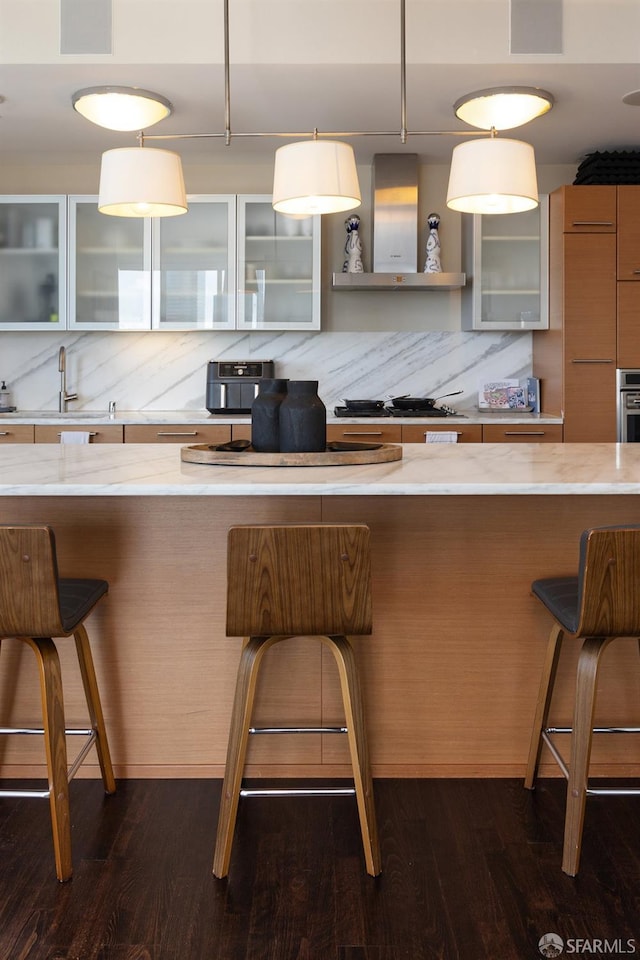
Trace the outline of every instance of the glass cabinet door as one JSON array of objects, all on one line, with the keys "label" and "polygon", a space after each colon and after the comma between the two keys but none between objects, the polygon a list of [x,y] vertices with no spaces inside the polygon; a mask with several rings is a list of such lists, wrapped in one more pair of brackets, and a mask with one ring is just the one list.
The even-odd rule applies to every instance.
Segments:
[{"label": "glass cabinet door", "polygon": [[272,208],[270,196],[238,196],[238,311],[237,328],[242,329],[274,329],[299,330],[320,328],[320,216],[297,219],[277,213]]},{"label": "glass cabinet door", "polygon": [[97,197],[69,197],[69,247],[70,253],[69,298],[70,327],[87,330],[106,329],[150,330],[151,303],[150,242],[150,224],[146,218],[113,217],[99,213],[97,206]]},{"label": "glass cabinet door", "polygon": [[62,196],[0,196],[0,330],[52,330],[64,325],[66,314],[66,198]]},{"label": "glass cabinet door", "polygon": [[153,329],[233,329],[235,324],[235,238],[236,234],[235,195],[190,196],[188,213],[178,216],[153,220],[153,270],[152,323]]},{"label": "glass cabinet door", "polygon": [[463,329],[482,330],[520,330],[545,329],[548,325],[548,197],[542,196],[538,207],[533,210],[515,214],[464,216],[464,267],[469,281],[462,295]]}]

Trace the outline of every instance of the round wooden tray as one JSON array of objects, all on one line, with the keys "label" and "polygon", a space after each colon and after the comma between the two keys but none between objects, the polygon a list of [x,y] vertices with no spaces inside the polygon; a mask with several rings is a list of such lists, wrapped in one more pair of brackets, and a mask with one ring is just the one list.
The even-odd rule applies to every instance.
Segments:
[{"label": "round wooden tray", "polygon": [[259,453],[249,449],[242,451],[220,451],[215,449],[215,445],[199,444],[181,447],[181,460],[194,463],[218,465],[265,466],[328,466],[358,464],[367,464],[393,461],[402,459],[402,447],[397,444],[381,444],[378,449],[368,450],[331,451],[308,453]]}]

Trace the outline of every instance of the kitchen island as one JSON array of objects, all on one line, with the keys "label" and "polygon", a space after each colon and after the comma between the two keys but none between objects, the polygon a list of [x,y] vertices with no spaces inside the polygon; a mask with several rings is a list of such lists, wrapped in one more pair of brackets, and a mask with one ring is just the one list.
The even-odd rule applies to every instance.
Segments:
[{"label": "kitchen island", "polygon": [[[374,776],[514,776],[523,773],[540,671],[550,623],[542,606],[529,595],[533,578],[576,570],[579,533],[589,525],[640,523],[640,452],[635,445],[565,444],[406,444],[400,462],[328,467],[275,467],[213,466],[181,462],[178,446],[125,444],[121,445],[6,445],[0,449],[0,522],[38,520],[55,526],[63,575],[106,577],[111,592],[89,622],[117,776],[190,777],[222,775],[240,639],[224,637],[226,532],[232,523],[364,521],[372,528],[374,635],[354,641],[361,663]],[[291,639],[285,665],[283,648],[272,651],[259,692],[257,722],[339,721],[339,691],[333,665],[318,646]],[[335,776],[349,773],[346,745],[338,738],[319,735],[296,737],[259,737],[250,743],[249,772],[255,776]],[[614,723],[632,723],[640,698],[637,643],[613,644],[605,658],[598,709]],[[26,653],[5,642],[0,660],[1,720],[38,715],[37,691]],[[606,737],[594,750],[595,769],[623,777],[640,771],[640,744]],[[37,745],[22,744],[19,755],[8,746],[3,756],[2,776],[32,775],[42,770]],[[569,721],[575,657],[572,650],[561,665],[555,719]],[[68,715],[75,720],[81,700],[71,658],[63,657]],[[545,763],[542,773],[557,773],[554,763]]]}]

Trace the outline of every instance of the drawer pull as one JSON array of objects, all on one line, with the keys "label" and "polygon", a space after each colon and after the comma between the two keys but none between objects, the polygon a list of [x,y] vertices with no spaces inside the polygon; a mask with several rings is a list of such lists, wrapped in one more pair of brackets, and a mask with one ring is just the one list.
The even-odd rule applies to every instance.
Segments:
[{"label": "drawer pull", "polygon": [[347,431],[343,431],[343,436],[382,436],[382,431]]},{"label": "drawer pull", "polygon": [[614,226],[614,221],[588,220],[581,220],[579,221],[572,221],[572,226]]},{"label": "drawer pull", "polygon": [[[430,432],[436,432],[434,433],[443,432],[455,432],[453,431],[425,431],[424,435],[426,438],[427,433]],[[456,435],[459,437],[463,436],[463,432],[461,431],[455,431]]]},{"label": "drawer pull", "polygon": [[0,431],[0,436],[9,436],[11,435],[10,431]]},{"label": "drawer pull", "polygon": [[198,434],[198,430],[192,431],[178,431],[174,432],[170,431],[158,431],[157,434],[158,437],[196,437]]},{"label": "drawer pull", "polygon": [[[91,437],[95,437],[99,435],[99,433],[97,432],[89,432],[89,436]],[[57,435],[59,437],[61,436],[61,432],[58,432]]]},{"label": "drawer pull", "polygon": [[504,431],[504,436],[545,436],[545,431]]},{"label": "drawer pull", "polygon": [[611,359],[572,359],[570,363],[579,364],[609,364],[614,361]]},{"label": "drawer pull", "polygon": [[635,269],[631,272],[636,275],[640,274],[640,269]]}]

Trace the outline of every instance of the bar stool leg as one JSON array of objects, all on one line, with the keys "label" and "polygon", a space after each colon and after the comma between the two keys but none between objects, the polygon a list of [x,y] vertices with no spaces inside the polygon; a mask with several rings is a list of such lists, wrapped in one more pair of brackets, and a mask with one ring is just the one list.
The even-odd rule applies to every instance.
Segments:
[{"label": "bar stool leg", "polygon": [[37,659],[40,682],[44,735],[49,788],[49,797],[57,878],[60,882],[68,880],[72,874],[71,842],[68,775],[64,709],[62,683],[59,656],[52,640],[48,638],[25,638],[24,639],[31,647]]},{"label": "bar stool leg", "polygon": [[579,655],[577,671],[576,692],[566,808],[562,871],[574,877],[578,871],[581,849],[591,748],[592,742],[598,668],[601,654],[614,637],[596,638],[589,637],[585,640]]},{"label": "bar stool leg", "polygon": [[529,753],[524,784],[526,788],[533,789],[536,777],[543,744],[542,732],[547,726],[556,674],[565,630],[555,622],[551,630],[546,652],[544,665],[541,677],[534,721],[532,730]]},{"label": "bar stool leg", "polygon": [[96,733],[95,745],[101,771],[105,792],[112,795],[116,788],[100,698],[92,655],[85,625],[79,624],[74,632],[74,637],[83,685],[92,728]]},{"label": "bar stool leg", "polygon": [[345,714],[347,731],[362,838],[366,868],[369,875],[376,876],[382,872],[381,859],[374,802],[373,787],[367,745],[363,704],[357,667],[353,650],[346,636],[321,637],[332,651],[338,668]]},{"label": "bar stool leg", "polygon": [[228,745],[213,864],[213,872],[216,877],[223,878],[228,874],[239,800],[239,795],[246,755],[250,724],[260,663],[266,650],[282,638],[276,637],[251,637],[243,648],[238,670]]}]

